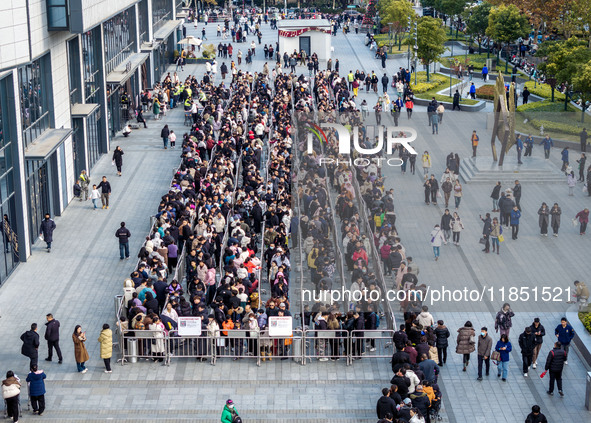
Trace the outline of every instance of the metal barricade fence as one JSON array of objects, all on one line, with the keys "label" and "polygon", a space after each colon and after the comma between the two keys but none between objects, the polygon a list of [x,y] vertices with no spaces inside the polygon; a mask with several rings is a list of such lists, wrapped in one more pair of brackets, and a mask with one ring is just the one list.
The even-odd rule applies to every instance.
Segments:
[{"label": "metal barricade fence", "polygon": [[336,360],[344,358],[349,362],[348,357],[348,334],[346,330],[306,330],[304,334],[305,340],[304,347],[304,360],[317,358],[320,361]]},{"label": "metal barricade fence", "polygon": [[163,330],[137,330],[131,329],[123,332],[121,337],[122,341],[121,349],[122,355],[121,363],[122,365],[127,361],[131,363],[135,363],[140,359],[159,361],[167,365],[169,361],[168,359],[167,336]]},{"label": "metal barricade fence", "polygon": [[291,336],[270,336],[267,331],[260,332],[258,337],[260,346],[258,356],[257,365],[261,366],[261,359],[264,363],[267,360],[272,361],[273,358],[281,360],[293,359],[295,361],[303,365],[305,364],[304,354],[305,340],[303,331],[299,329],[293,330],[293,331]]},{"label": "metal barricade fence", "polygon": [[226,330],[222,328],[220,331],[219,336],[210,338],[212,347],[213,363],[215,366],[216,361],[221,358],[231,358],[234,360],[248,359],[257,360],[257,365],[261,365],[258,361],[260,354],[260,346],[259,331],[246,329],[240,329]]},{"label": "metal barricade fence", "polygon": [[194,358],[203,361],[210,361],[213,366],[213,354],[214,350],[214,346],[206,331],[200,336],[195,335],[191,336],[179,335],[177,330],[170,330],[167,339],[168,363],[173,359],[182,358]]},{"label": "metal barricade fence", "polygon": [[378,330],[356,330],[352,331],[348,340],[349,342],[349,359],[351,364],[353,360],[373,358],[391,358],[394,352],[392,349],[392,342],[394,331],[389,329],[383,330],[376,329]]}]

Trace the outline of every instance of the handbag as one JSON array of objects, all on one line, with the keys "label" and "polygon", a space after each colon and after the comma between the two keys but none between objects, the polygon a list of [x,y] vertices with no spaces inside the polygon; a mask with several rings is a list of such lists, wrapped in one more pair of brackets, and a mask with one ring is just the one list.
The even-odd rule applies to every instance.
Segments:
[{"label": "handbag", "polygon": [[499,243],[500,242],[504,242],[504,237],[502,234],[498,236]]},{"label": "handbag", "polygon": [[501,361],[501,355],[499,351],[494,350],[491,355],[491,360],[496,364]]},{"label": "handbag", "polygon": [[576,227],[578,224],[577,220],[578,219],[574,218],[572,220],[573,227],[574,226]]},{"label": "handbag", "polygon": [[479,243],[485,245],[486,243],[486,239],[482,237],[481,237],[479,241]]}]

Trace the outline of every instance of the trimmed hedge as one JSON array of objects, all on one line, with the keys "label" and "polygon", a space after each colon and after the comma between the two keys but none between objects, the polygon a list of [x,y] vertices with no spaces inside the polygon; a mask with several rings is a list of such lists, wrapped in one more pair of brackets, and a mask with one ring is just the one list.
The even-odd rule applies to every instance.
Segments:
[{"label": "trimmed hedge", "polygon": [[[535,81],[529,81],[524,84],[532,94],[548,99],[551,99],[552,93],[552,89],[550,85],[546,84],[535,83]],[[554,96],[555,100],[565,100],[565,95],[557,90],[554,90]]]},{"label": "trimmed hedge", "polygon": [[[517,106],[517,112],[528,112],[526,111],[535,112],[554,112],[559,113],[564,112],[564,102],[552,102],[549,100],[543,100],[545,101],[534,102],[530,102],[524,105]],[[573,106],[569,102],[567,112],[575,112],[580,111]]]},{"label": "trimmed hedge", "polygon": [[477,98],[482,99],[490,100],[494,100],[494,96],[495,86],[493,85],[483,85],[483,86],[476,88],[476,94]]}]

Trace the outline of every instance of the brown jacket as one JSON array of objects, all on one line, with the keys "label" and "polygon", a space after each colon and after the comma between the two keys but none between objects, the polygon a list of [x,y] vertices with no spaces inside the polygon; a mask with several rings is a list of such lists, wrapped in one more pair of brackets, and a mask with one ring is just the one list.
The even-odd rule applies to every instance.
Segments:
[{"label": "brown jacket", "polygon": [[456,353],[461,354],[467,354],[471,353],[475,351],[475,330],[470,327],[463,327],[458,329]]},{"label": "brown jacket", "polygon": [[75,351],[75,359],[77,363],[83,363],[89,360],[89,356],[87,350],[83,341],[75,334],[72,335]]}]

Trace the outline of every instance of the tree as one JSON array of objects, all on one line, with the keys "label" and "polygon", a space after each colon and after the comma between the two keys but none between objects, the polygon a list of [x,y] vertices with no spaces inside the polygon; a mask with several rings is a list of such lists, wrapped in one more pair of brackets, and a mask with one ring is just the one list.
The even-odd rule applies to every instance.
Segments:
[{"label": "tree", "polygon": [[429,81],[429,65],[438,60],[446,50],[444,44],[446,41],[446,35],[445,31],[441,25],[441,20],[428,16],[424,16],[419,19],[417,27],[417,36],[418,40],[417,44],[418,48],[417,52],[417,56],[427,68],[427,81]]},{"label": "tree", "polygon": [[[529,34],[530,26],[527,17],[514,5],[506,6],[502,5],[495,8],[491,9],[489,16],[489,23],[486,32],[486,34],[498,42],[505,43],[505,49],[509,43],[521,37],[525,37]],[[506,58],[506,67],[505,72],[507,72],[507,67],[509,60],[507,51]]]},{"label": "tree", "polygon": [[440,11],[450,17],[450,36],[452,33],[452,24],[453,20],[451,17],[460,15],[464,10],[466,6],[467,0],[440,0]]},{"label": "tree", "polygon": [[581,93],[581,106],[583,111],[581,121],[584,122],[584,117],[586,110],[586,102],[591,99],[591,60],[582,66],[578,75],[573,78],[573,88]]},{"label": "tree", "polygon": [[365,24],[373,25],[374,23],[374,19],[377,13],[377,9],[376,6],[377,0],[369,0],[366,11],[365,15],[364,15],[362,23]]},{"label": "tree", "polygon": [[391,23],[393,31],[396,36],[400,33],[404,31],[408,24],[408,17],[414,18],[415,14],[409,1],[407,0],[388,0],[384,2],[379,2],[380,8],[380,16],[382,16],[381,23],[386,26]]},{"label": "tree", "polygon": [[481,43],[482,39],[486,33],[486,30],[488,26],[488,19],[492,5],[486,2],[484,2],[479,5],[466,12],[466,21],[467,25],[466,32],[477,40],[479,48],[479,55],[481,52]]},{"label": "tree", "polygon": [[537,67],[548,76],[554,76],[559,84],[564,82],[572,85],[576,76],[580,74],[581,67],[588,63],[591,59],[591,50],[588,49],[585,42],[573,37],[566,41],[548,42],[544,42],[535,56],[544,57],[547,59]]}]

